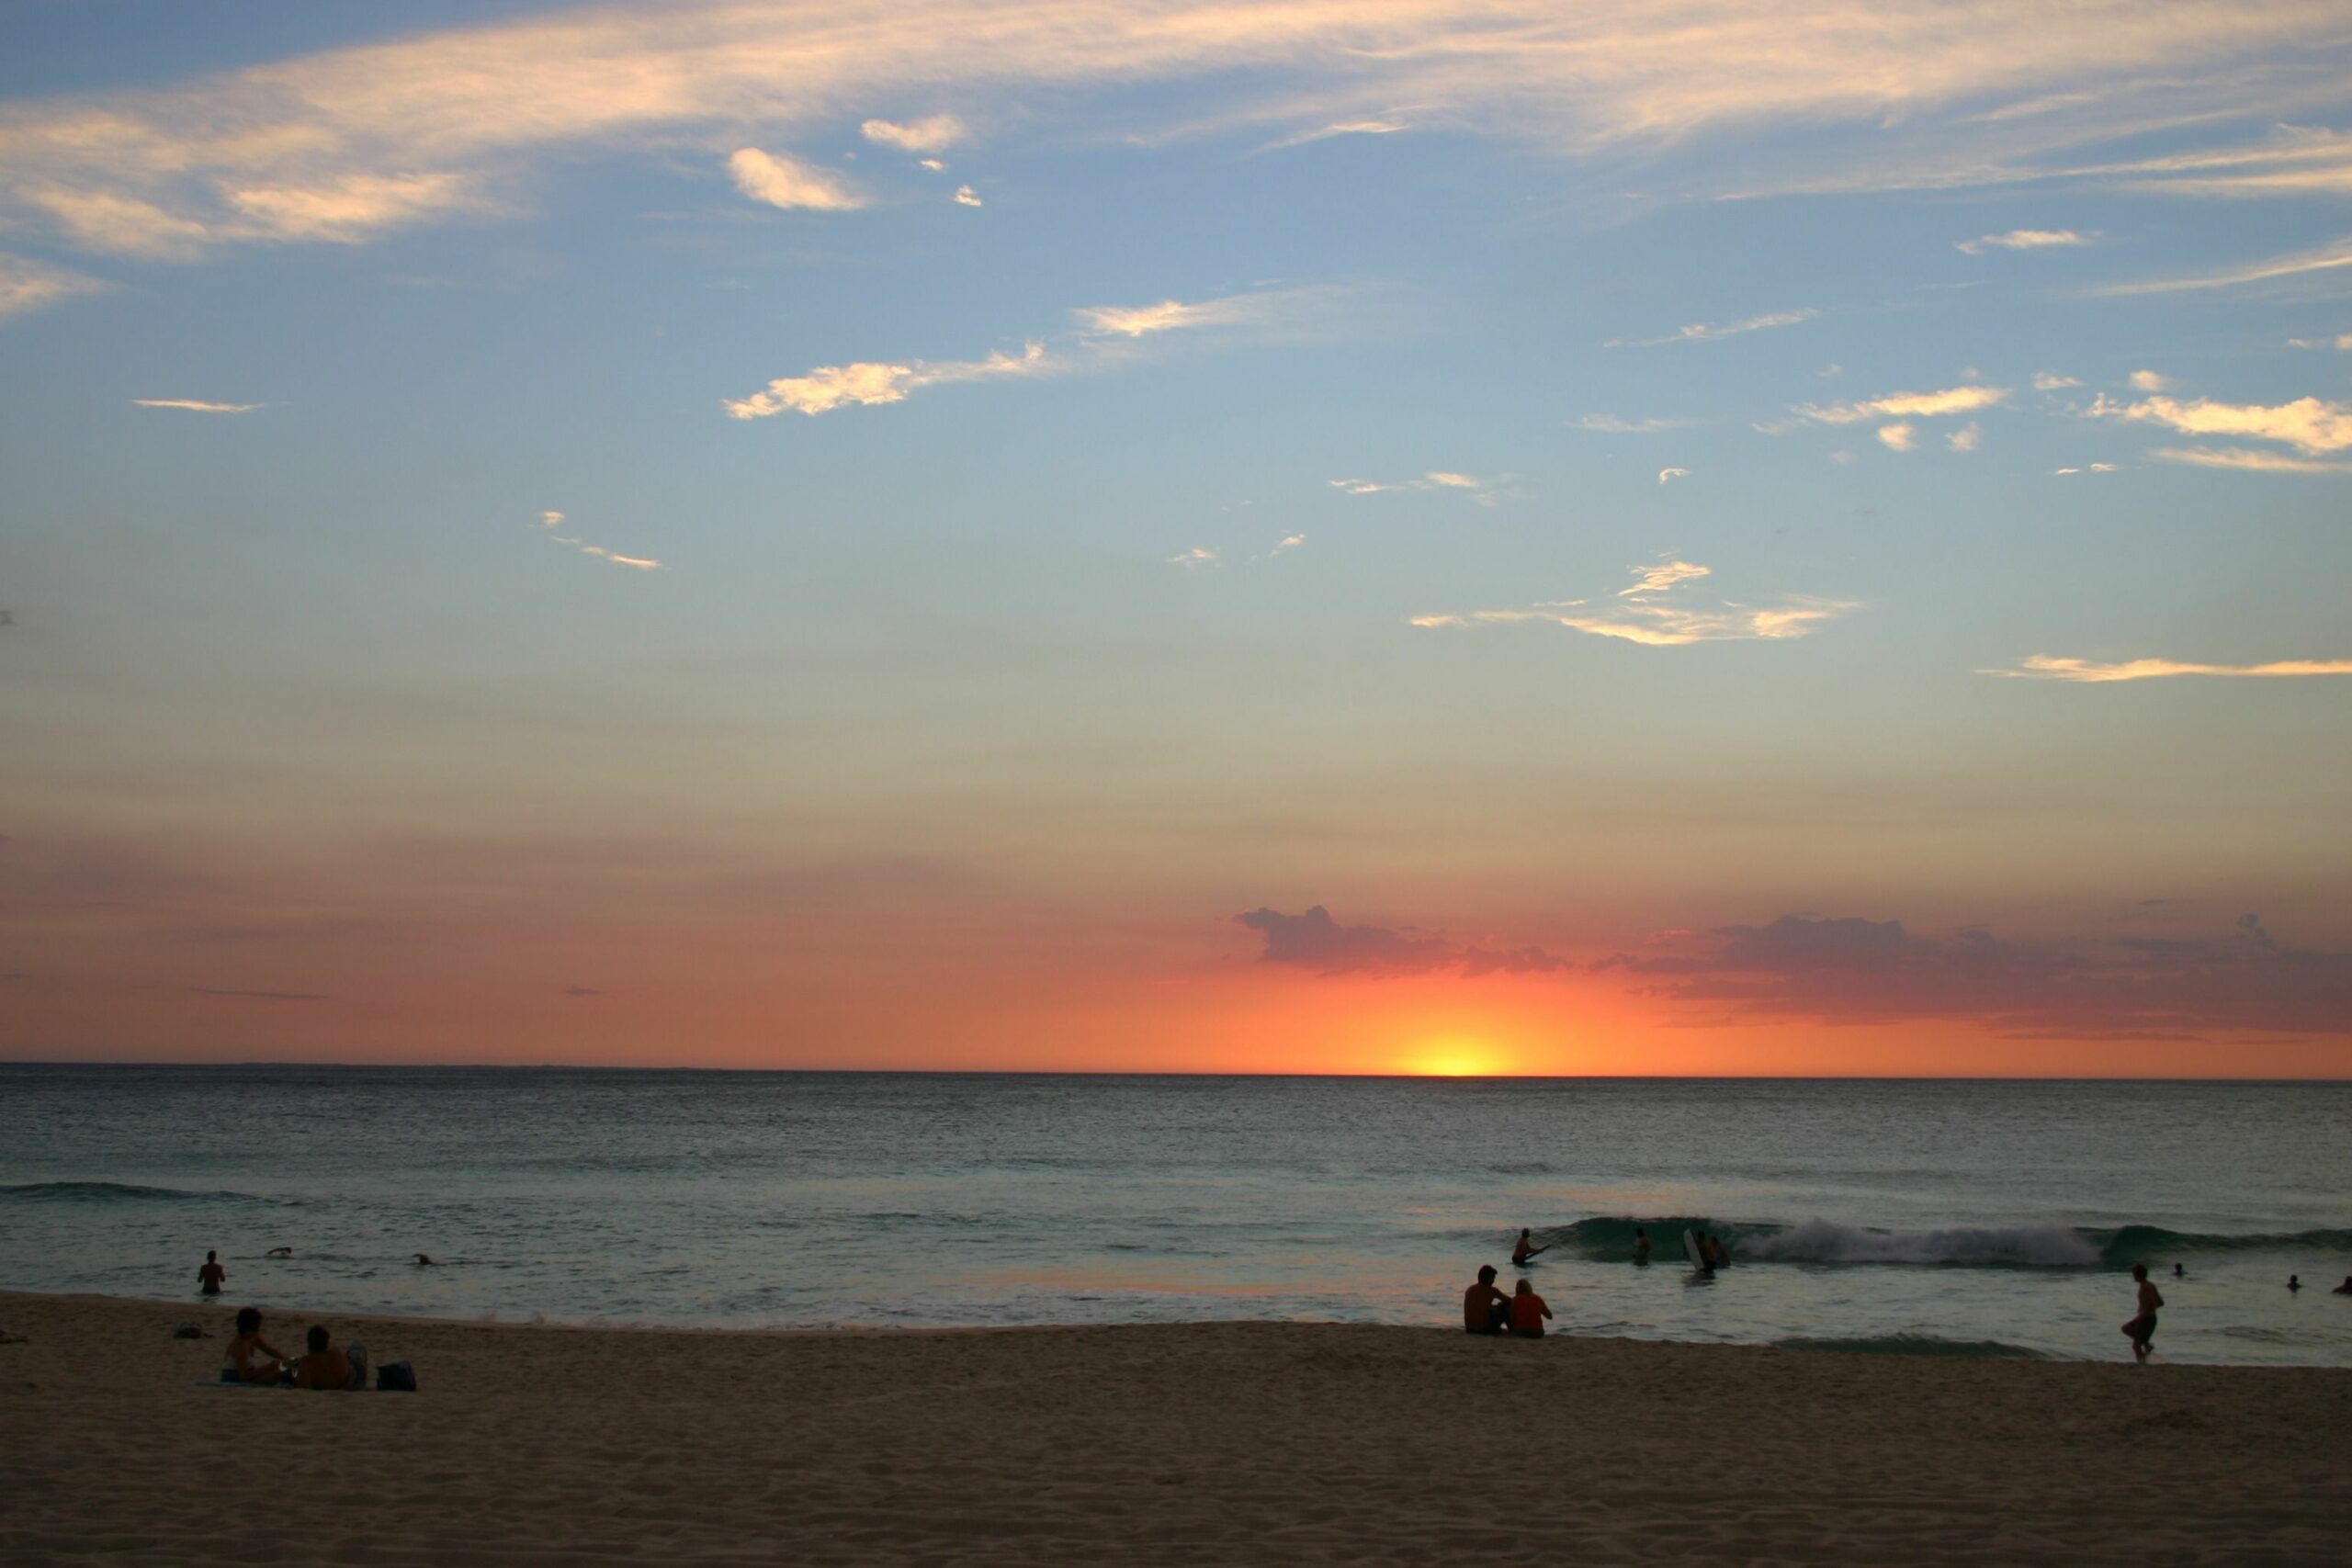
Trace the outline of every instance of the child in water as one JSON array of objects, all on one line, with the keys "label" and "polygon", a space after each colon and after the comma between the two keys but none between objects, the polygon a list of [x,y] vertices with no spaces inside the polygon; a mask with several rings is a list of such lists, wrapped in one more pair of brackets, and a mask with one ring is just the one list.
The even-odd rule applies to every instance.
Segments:
[{"label": "child in water", "polygon": [[2121,1325],[2121,1331],[2131,1339],[2135,1360],[2143,1364],[2151,1351],[2151,1342],[2156,1326],[2158,1311],[2164,1304],[2163,1297],[2150,1280],[2145,1264],[2133,1264],[2132,1273],[2137,1286],[2138,1316]]}]

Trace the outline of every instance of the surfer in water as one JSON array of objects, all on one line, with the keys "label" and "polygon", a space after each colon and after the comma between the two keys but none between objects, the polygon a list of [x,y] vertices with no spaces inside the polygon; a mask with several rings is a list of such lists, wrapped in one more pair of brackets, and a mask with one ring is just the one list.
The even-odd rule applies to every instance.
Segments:
[{"label": "surfer in water", "polygon": [[199,1268],[198,1278],[200,1293],[208,1296],[220,1294],[225,1277],[225,1269],[217,1260],[217,1251],[208,1250],[206,1263]]},{"label": "surfer in water", "polygon": [[1549,1247],[1539,1247],[1532,1245],[1530,1228],[1521,1228],[1512,1252],[1512,1262],[1517,1266],[1523,1266],[1541,1253],[1549,1250]]},{"label": "surfer in water", "polygon": [[2333,1290],[2331,1293],[2352,1296],[2352,1275],[2347,1275],[2344,1283]]},{"label": "surfer in water", "polygon": [[414,1265],[420,1267],[435,1267],[440,1266],[437,1261],[425,1253],[420,1252],[414,1256]]},{"label": "surfer in water", "polygon": [[1649,1263],[1652,1247],[1645,1228],[1637,1227],[1633,1245],[1633,1263],[1638,1267],[1645,1267]]},{"label": "surfer in water", "polygon": [[1727,1250],[1711,1233],[1702,1233],[1700,1244],[1710,1272],[1729,1266],[1730,1260]]},{"label": "surfer in water", "polygon": [[[2144,1364],[2151,1351],[2153,1336],[2156,1328],[2158,1310],[2165,1304],[2162,1296],[2149,1278],[2145,1264],[2132,1265],[2132,1275],[2137,1285],[2138,1316],[2121,1325],[2121,1331],[2130,1338],[2136,1361]],[[2347,1280],[2347,1285],[2352,1287],[2352,1280]]]}]

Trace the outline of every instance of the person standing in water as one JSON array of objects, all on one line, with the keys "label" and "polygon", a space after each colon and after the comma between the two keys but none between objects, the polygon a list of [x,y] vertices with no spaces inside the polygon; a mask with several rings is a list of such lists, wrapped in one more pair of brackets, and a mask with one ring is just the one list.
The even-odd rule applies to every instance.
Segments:
[{"label": "person standing in water", "polygon": [[208,1250],[206,1263],[200,1267],[198,1276],[200,1292],[208,1296],[220,1294],[225,1279],[225,1269],[218,1262],[217,1251]]},{"label": "person standing in water", "polygon": [[1512,1252],[1512,1262],[1517,1266],[1523,1266],[1532,1258],[1550,1247],[1533,1246],[1530,1228],[1521,1228]]},{"label": "person standing in water", "polygon": [[2286,1288],[2291,1292],[2298,1292],[2301,1288],[2298,1275],[2291,1274]]},{"label": "person standing in water", "polygon": [[2151,1344],[2157,1323],[2157,1313],[2165,1303],[2160,1292],[2150,1280],[2145,1264],[2134,1264],[2131,1272],[2137,1286],[2138,1316],[2121,1325],[2121,1330],[2131,1341],[2136,1361],[2144,1364],[2151,1350]]},{"label": "person standing in water", "polygon": [[1650,1262],[1651,1244],[1645,1228],[1637,1227],[1634,1235],[1633,1249],[1633,1262],[1637,1266],[1645,1266]]}]

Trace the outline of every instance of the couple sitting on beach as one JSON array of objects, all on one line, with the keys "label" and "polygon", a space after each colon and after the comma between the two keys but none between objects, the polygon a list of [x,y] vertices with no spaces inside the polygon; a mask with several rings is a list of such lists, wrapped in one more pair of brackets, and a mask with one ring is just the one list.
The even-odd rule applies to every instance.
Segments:
[{"label": "couple sitting on beach", "polygon": [[249,1306],[237,1313],[235,1337],[227,1347],[228,1363],[221,1371],[220,1381],[228,1383],[290,1386],[302,1389],[343,1391],[367,1388],[367,1353],[364,1346],[355,1341],[345,1349],[334,1348],[325,1326],[313,1325],[306,1333],[307,1353],[299,1359],[288,1359],[261,1337],[262,1314]]},{"label": "couple sitting on beach", "polygon": [[1476,1282],[1465,1291],[1464,1302],[1464,1327],[1468,1333],[1496,1335],[1506,1333],[1521,1337],[1539,1337],[1544,1335],[1544,1322],[1553,1315],[1544,1299],[1533,1292],[1532,1282],[1524,1279],[1518,1280],[1516,1294],[1507,1295],[1495,1285],[1496,1268],[1482,1265]]}]

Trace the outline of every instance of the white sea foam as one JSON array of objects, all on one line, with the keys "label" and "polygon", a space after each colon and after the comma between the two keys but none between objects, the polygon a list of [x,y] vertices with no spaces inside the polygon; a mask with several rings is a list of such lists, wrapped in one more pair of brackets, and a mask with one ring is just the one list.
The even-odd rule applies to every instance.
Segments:
[{"label": "white sea foam", "polygon": [[1749,1258],[1791,1262],[1957,1264],[2038,1267],[2082,1267],[2098,1264],[2101,1255],[2092,1243],[2073,1230],[2056,1225],[1905,1231],[1878,1230],[1815,1220],[1740,1245],[1739,1255]]}]

